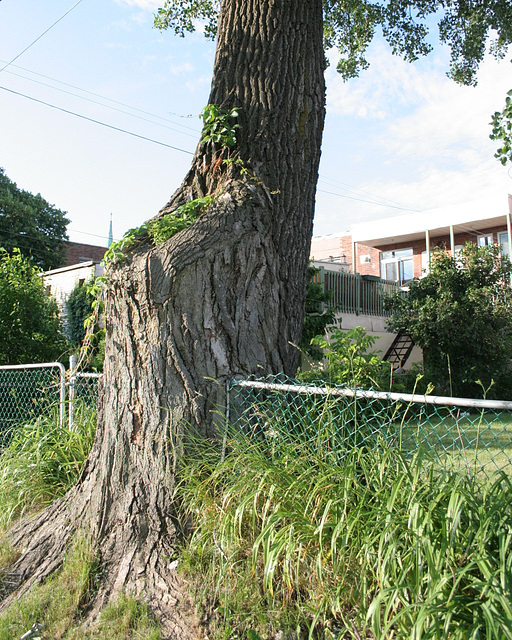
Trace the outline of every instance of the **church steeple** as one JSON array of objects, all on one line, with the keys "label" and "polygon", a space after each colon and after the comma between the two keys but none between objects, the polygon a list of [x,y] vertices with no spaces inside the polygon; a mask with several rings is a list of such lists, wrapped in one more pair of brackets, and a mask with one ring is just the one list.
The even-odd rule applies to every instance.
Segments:
[{"label": "church steeple", "polygon": [[112,213],[110,213],[110,218],[109,233],[108,235],[107,248],[108,246],[109,248],[113,241],[113,237],[112,220]]}]

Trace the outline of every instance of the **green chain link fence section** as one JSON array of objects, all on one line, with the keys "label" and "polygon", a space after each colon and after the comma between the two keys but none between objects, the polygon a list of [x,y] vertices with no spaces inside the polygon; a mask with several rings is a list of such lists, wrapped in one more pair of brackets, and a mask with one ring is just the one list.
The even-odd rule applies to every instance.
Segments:
[{"label": "green chain link fence section", "polygon": [[[389,393],[334,387],[307,385],[282,375],[229,381],[226,421],[233,427],[271,447],[280,443],[295,444],[318,455],[337,460],[351,447],[396,447],[409,454],[421,448],[444,468],[453,469],[465,468],[471,472],[489,477],[500,470],[512,475],[512,402],[504,402]],[[95,407],[101,374],[76,373],[66,378],[63,365],[52,363],[27,367],[0,368],[0,447],[5,444],[12,429],[60,406],[61,424],[66,414],[72,428],[74,410],[79,402]]]},{"label": "green chain link fence section", "polygon": [[61,423],[63,419],[65,394],[64,379],[65,369],[60,363],[45,363],[38,365],[24,365],[0,368],[0,447],[6,444],[13,429],[18,425],[32,420],[51,411],[56,407],[61,406]]},{"label": "green chain link fence section", "polygon": [[80,403],[95,407],[98,394],[98,384],[102,374],[75,373],[71,376],[67,375],[64,366],[60,363],[43,363],[41,364],[0,367],[0,449],[8,443],[12,431],[18,426],[31,421],[42,415],[47,415],[56,410],[62,426],[67,418],[71,428],[73,423],[73,410]]},{"label": "green chain link fence section", "polygon": [[450,469],[466,468],[471,473],[488,477],[501,470],[512,475],[512,402],[489,401],[356,390],[340,387],[312,386],[280,375],[263,378],[230,381],[228,385],[227,419],[230,425],[261,441],[265,446],[296,445],[302,449],[337,461],[351,447],[395,447],[408,454],[420,448],[443,468]]},{"label": "green chain link fence section", "polygon": [[71,430],[73,423],[73,417],[78,405],[84,405],[91,408],[96,408],[99,391],[99,385],[102,378],[102,374],[94,373],[87,373],[77,372],[72,375],[67,383],[68,395],[68,413],[69,427]]}]

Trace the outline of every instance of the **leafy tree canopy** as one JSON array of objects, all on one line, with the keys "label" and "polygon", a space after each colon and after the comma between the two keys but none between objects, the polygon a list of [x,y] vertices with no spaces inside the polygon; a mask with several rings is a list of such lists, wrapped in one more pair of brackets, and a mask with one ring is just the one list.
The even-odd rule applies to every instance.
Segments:
[{"label": "leafy tree canopy", "polygon": [[34,195],[27,191],[18,188],[16,184],[9,179],[2,168],[0,168],[0,246],[11,253],[17,247],[23,255],[31,257],[35,264],[45,270],[62,266],[66,241],[68,237],[66,231],[69,220],[65,217],[65,213],[48,203],[40,194]]},{"label": "leafy tree canopy", "polygon": [[495,112],[492,118],[492,123],[493,128],[491,136],[491,139],[501,141],[502,145],[496,152],[495,157],[504,165],[512,161],[512,90],[508,92],[505,106],[502,112]]},{"label": "leafy tree canopy", "polygon": [[[450,77],[462,84],[476,84],[476,71],[486,52],[487,40],[492,37],[490,50],[498,58],[504,57],[512,40],[512,2],[506,0],[323,0],[324,18],[324,40],[326,48],[337,47],[340,57],[337,68],[345,79],[357,76],[360,70],[367,68],[366,52],[376,32],[380,28],[393,53],[411,61],[429,53],[432,48],[429,38],[433,15],[437,20],[440,41],[451,48]],[[219,4],[219,0],[165,0],[163,7],[158,10],[155,19],[155,26],[161,29],[172,28],[178,36],[193,31],[197,20],[205,20],[205,35],[210,38],[215,36]]]},{"label": "leafy tree canopy", "polygon": [[12,254],[0,249],[0,365],[8,365],[53,361],[59,358],[66,349],[67,345],[62,335],[57,305],[55,300],[46,290],[38,268],[33,265],[30,259],[22,255],[18,249],[14,248]]},{"label": "leafy tree canopy", "polygon": [[489,396],[509,397],[512,390],[512,373],[510,365],[512,354],[512,289],[510,285],[512,265],[506,257],[501,255],[500,246],[480,247],[468,242],[455,259],[444,252],[435,252],[430,271],[423,279],[411,282],[407,297],[396,296],[390,301],[392,314],[389,325],[393,331],[406,330],[424,351],[425,373],[437,386],[436,392],[449,393],[459,396],[479,397],[482,393],[482,386],[487,389],[494,380]]}]

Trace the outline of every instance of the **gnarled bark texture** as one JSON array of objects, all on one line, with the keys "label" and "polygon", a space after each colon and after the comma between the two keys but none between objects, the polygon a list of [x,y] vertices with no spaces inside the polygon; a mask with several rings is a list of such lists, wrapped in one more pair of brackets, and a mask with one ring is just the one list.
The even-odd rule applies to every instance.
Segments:
[{"label": "gnarled bark texture", "polygon": [[23,553],[12,571],[19,576],[19,586],[4,605],[59,566],[67,541],[77,528],[86,528],[97,542],[105,567],[103,584],[98,595],[97,608],[117,590],[125,589],[143,594],[161,618],[167,636],[184,639],[199,633],[192,623],[183,618],[184,589],[168,565],[176,551],[175,518],[172,496],[174,474],[184,431],[190,428],[206,436],[215,436],[215,409],[222,400],[223,383],[230,376],[283,371],[292,374],[296,368],[304,302],[306,275],[324,112],[322,25],[321,0],[223,0],[210,102],[227,109],[239,107],[237,146],[230,153],[244,164],[224,164],[228,151],[209,142],[200,142],[191,168],[180,189],[158,215],[162,216],[185,202],[206,195],[214,196],[213,204],[188,228],[156,247],[146,239],[123,262],[110,268],[106,299],[106,350],[104,382],[94,447],[78,486],[59,502],[11,532],[12,541]]}]

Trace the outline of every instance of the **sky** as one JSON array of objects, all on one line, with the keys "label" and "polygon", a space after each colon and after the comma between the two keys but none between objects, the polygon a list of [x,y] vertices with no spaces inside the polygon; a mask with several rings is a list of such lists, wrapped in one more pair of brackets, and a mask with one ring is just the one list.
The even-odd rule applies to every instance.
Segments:
[{"label": "sky", "polygon": [[[111,216],[115,240],[153,216],[169,199],[187,172],[201,131],[200,111],[208,102],[215,47],[198,32],[183,38],[153,29],[153,15],[159,0],[0,0],[0,166],[19,187],[40,195],[67,214],[69,238],[76,242],[106,245]],[[392,55],[379,37],[369,51],[370,68],[357,79],[344,82],[335,71],[335,52],[328,52],[332,65],[326,70],[327,108],[314,227],[315,236],[345,232],[352,224],[405,214],[425,215],[428,210],[457,204],[477,202],[507,210],[507,194],[512,192],[512,169],[502,167],[493,156],[498,144],[489,139],[491,113],[503,108],[506,92],[512,88],[512,65],[509,58],[498,62],[489,57],[480,68],[478,87],[460,87],[446,77],[449,59],[447,49],[437,46],[431,55],[411,65]]]}]

